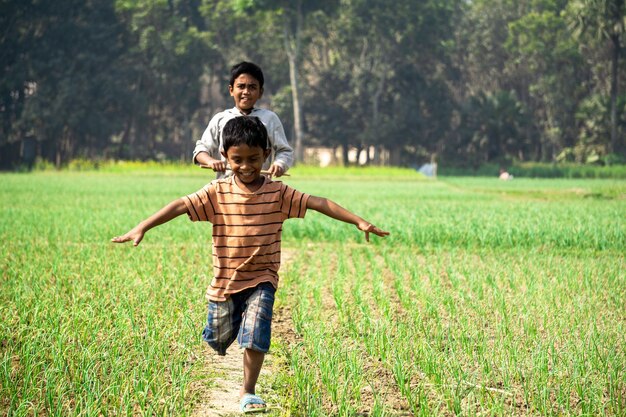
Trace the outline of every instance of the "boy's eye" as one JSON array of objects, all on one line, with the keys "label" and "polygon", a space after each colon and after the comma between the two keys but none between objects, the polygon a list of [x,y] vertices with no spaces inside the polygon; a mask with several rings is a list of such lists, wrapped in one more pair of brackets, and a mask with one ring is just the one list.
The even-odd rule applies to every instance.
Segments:
[{"label": "boy's eye", "polygon": [[236,87],[237,88],[241,90],[243,90],[247,88],[248,90],[252,90],[253,91],[257,89],[257,86],[254,84],[248,84],[250,85],[242,84],[237,84]]}]

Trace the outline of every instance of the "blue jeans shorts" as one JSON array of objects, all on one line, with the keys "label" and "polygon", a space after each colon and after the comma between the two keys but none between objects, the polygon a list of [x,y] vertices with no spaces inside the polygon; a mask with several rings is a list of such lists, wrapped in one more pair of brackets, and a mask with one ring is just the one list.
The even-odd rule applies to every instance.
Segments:
[{"label": "blue jeans shorts", "polygon": [[228,347],[237,339],[240,346],[264,353],[268,351],[270,347],[272,314],[275,294],[275,289],[271,283],[262,283],[257,286],[232,295],[226,301],[220,302],[209,301],[207,323],[202,333],[203,339],[220,355],[225,355]]}]

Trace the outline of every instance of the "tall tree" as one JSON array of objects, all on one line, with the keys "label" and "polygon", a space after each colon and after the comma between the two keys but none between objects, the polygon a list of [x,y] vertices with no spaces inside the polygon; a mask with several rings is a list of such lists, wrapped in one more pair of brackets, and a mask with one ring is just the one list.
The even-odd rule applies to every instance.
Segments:
[{"label": "tall tree", "polygon": [[28,96],[35,92],[29,86],[33,87],[34,78],[31,67],[31,61],[34,57],[28,52],[32,50],[35,40],[35,31],[34,27],[39,17],[35,5],[28,1],[14,0],[7,0],[2,2],[2,11],[0,15],[0,25],[3,29],[0,33],[0,114],[2,118],[0,126],[0,147],[10,141],[16,140],[19,135],[18,123],[21,118],[24,106]]},{"label": "tall tree", "polygon": [[506,63],[504,74],[511,89],[522,98],[526,108],[534,115],[534,122],[538,131],[541,132],[540,149],[534,154],[544,160],[553,160],[563,149],[573,147],[577,137],[577,127],[574,115],[578,106],[586,91],[584,87],[587,73],[584,68],[583,61],[576,42],[572,39],[565,20],[561,15],[561,10],[556,2],[543,1],[543,10],[533,10],[508,25],[508,34],[504,46],[509,58]]},{"label": "tall tree", "polygon": [[2,38],[3,45],[7,40],[12,46],[6,51],[8,60],[3,62],[3,78],[2,94],[4,103],[0,110],[4,115],[4,130],[8,137],[17,137],[32,132],[40,141],[45,154],[59,166],[75,155],[89,156],[89,150],[106,140],[118,127],[124,98],[118,75],[118,70],[113,64],[123,51],[122,35],[123,31],[118,23],[111,2],[84,2],[76,0],[61,0],[55,3],[32,1],[2,3],[8,8],[9,24],[6,28],[7,37]]},{"label": "tall tree", "polygon": [[[459,71],[459,79],[457,87],[457,97],[460,101],[480,93],[491,94],[510,88],[504,69],[509,58],[509,54],[505,47],[505,41],[508,37],[510,23],[522,17],[526,12],[525,2],[514,2],[510,0],[476,0],[463,5],[463,17],[455,29],[457,41],[454,61]],[[514,3],[518,3],[514,8]]]},{"label": "tall tree", "polygon": [[[406,163],[416,163],[415,158],[434,152],[445,134],[451,113],[452,103],[448,87],[444,81],[451,69],[447,56],[457,9],[460,2],[452,0],[416,2],[408,0],[400,0],[391,4],[381,0],[354,0],[341,2],[336,18],[314,38],[317,44],[309,46],[309,51],[317,45],[315,53],[318,59],[311,62],[309,80],[316,85],[310,89],[316,96],[307,101],[320,104],[315,107],[322,110],[326,102],[318,102],[325,97],[337,97],[332,107],[341,106],[348,117],[341,120],[344,126],[344,133],[340,144],[346,148],[348,144],[357,148],[383,145],[392,151],[396,162],[406,156]],[[324,137],[325,125],[315,125],[317,137]]]},{"label": "tall tree", "polygon": [[304,30],[307,17],[317,12],[330,12],[335,8],[338,2],[337,0],[262,0],[258,1],[246,0],[239,0],[234,2],[238,10],[244,9],[251,10],[259,14],[270,13],[282,36],[283,45],[289,68],[289,76],[292,99],[293,117],[295,141],[294,147],[296,161],[302,161],[304,152],[303,146],[304,134],[304,120],[300,76],[300,72],[302,41],[302,34]]},{"label": "tall tree", "polygon": [[626,5],[624,0],[577,0],[570,3],[570,13],[572,20],[572,26],[579,37],[586,32],[592,32],[596,39],[604,39],[609,41],[611,45],[611,66],[610,89],[610,127],[611,135],[610,152],[619,152],[622,146],[619,142],[617,129],[618,125],[617,104],[619,68],[620,55],[624,36],[626,32]]},{"label": "tall tree", "polygon": [[126,52],[124,66],[129,68],[128,89],[131,93],[132,110],[128,115],[121,138],[119,156],[127,158],[151,158],[164,151],[171,154],[177,151],[179,157],[186,159],[190,157],[191,151],[187,146],[191,140],[189,136],[190,122],[200,107],[201,80],[208,62],[219,59],[219,54],[212,42],[212,32],[207,31],[196,1],[183,0],[154,1],[150,0],[116,0],[116,6],[120,19],[128,29],[131,46]]}]

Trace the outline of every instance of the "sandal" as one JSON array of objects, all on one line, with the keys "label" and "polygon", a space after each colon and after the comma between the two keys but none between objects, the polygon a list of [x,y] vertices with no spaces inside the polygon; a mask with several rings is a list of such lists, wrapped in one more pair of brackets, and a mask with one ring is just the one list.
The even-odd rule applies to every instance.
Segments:
[{"label": "sandal", "polygon": [[[244,394],[240,401],[240,409],[242,413],[247,414],[265,412],[267,408],[266,404],[259,396],[252,394]],[[260,407],[249,407],[252,405],[263,405]]]}]

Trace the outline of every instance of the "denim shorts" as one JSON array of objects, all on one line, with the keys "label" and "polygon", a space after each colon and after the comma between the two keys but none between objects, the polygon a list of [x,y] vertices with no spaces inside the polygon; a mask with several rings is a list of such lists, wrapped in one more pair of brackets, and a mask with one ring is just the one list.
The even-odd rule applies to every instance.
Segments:
[{"label": "denim shorts", "polygon": [[209,301],[207,323],[202,333],[203,339],[220,355],[225,355],[228,348],[236,338],[240,346],[264,353],[268,351],[270,347],[272,314],[275,294],[275,289],[271,283],[262,283],[257,286],[232,295],[225,301],[221,302]]}]

